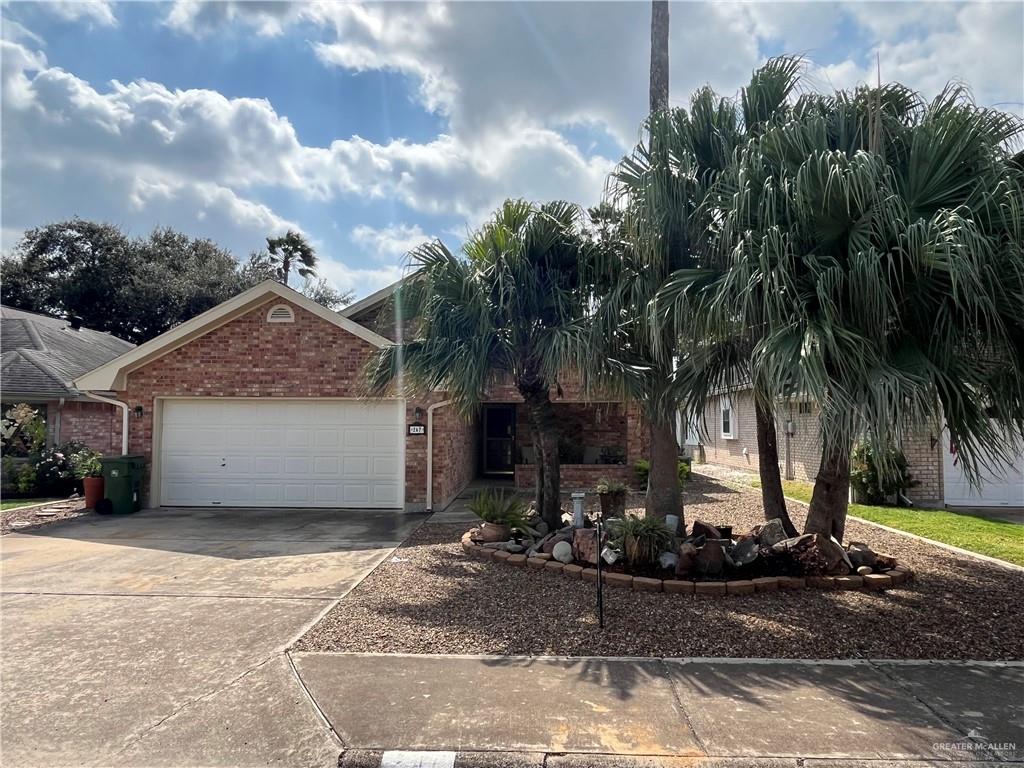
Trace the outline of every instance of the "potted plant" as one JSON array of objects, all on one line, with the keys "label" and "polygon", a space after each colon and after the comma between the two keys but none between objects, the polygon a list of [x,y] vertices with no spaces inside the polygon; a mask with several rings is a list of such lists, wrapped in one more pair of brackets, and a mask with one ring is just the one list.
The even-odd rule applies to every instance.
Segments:
[{"label": "potted plant", "polygon": [[603,517],[622,517],[625,513],[626,494],[628,490],[626,485],[621,482],[602,478],[597,482],[595,490],[599,495]]},{"label": "potted plant", "polygon": [[507,541],[511,537],[513,528],[521,528],[525,526],[525,504],[513,493],[508,493],[492,489],[487,489],[477,494],[466,506],[482,520],[480,539],[486,542]]},{"label": "potted plant", "polygon": [[95,509],[98,502],[104,497],[104,480],[102,476],[101,454],[88,448],[83,448],[69,457],[75,477],[81,480],[83,484],[86,508]]}]

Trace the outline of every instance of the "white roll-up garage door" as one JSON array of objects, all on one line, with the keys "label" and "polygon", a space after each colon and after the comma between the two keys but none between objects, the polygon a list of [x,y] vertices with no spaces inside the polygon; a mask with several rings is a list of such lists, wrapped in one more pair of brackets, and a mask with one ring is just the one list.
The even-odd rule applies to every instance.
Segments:
[{"label": "white roll-up garage door", "polygon": [[158,463],[162,506],[402,508],[404,501],[404,406],[400,401],[235,399],[212,399],[164,400]]},{"label": "white roll-up garage door", "polygon": [[1011,453],[1015,458],[1006,466],[997,466],[996,462],[990,459],[982,461],[983,467],[987,465],[992,468],[982,470],[982,481],[979,488],[971,485],[955,453],[946,445],[943,468],[945,503],[952,506],[1003,507],[1024,507],[1024,446],[1019,441],[1007,439],[1013,447]]}]

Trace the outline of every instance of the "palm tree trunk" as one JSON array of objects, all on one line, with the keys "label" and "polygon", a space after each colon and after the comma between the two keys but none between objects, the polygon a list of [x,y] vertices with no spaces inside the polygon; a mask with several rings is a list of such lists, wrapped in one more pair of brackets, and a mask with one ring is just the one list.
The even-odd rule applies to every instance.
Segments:
[{"label": "palm tree trunk", "polygon": [[765,521],[780,518],[787,536],[795,537],[798,533],[787,511],[779,466],[778,450],[774,415],[769,408],[763,407],[755,395],[755,415],[759,462],[759,472]]},{"label": "palm tree trunk", "polygon": [[651,28],[650,96],[650,112],[654,113],[668,109],[669,96],[669,9],[667,0],[653,0],[652,5]]},{"label": "palm tree trunk", "polygon": [[850,483],[849,450],[823,448],[821,464],[813,490],[804,533],[821,533],[827,536],[832,536],[841,542],[844,534]]},{"label": "palm tree trunk", "polygon": [[651,418],[650,423],[651,444],[650,449],[650,468],[645,508],[647,516],[663,518],[670,514],[679,514],[681,519],[683,514],[678,473],[678,445],[675,433],[675,424],[665,423]]},{"label": "palm tree trunk", "polygon": [[561,527],[559,441],[559,432],[552,404],[546,389],[539,391],[534,391],[524,395],[537,436],[538,460],[538,489],[537,510],[543,520],[547,523],[551,530]]}]

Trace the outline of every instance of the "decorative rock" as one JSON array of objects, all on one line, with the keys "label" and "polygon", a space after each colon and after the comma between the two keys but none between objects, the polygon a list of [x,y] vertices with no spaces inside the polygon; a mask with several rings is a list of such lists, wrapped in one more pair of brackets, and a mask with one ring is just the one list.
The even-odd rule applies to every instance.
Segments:
[{"label": "decorative rock", "polygon": [[705,582],[694,582],[694,590],[695,594],[700,595],[716,596],[725,595],[727,592],[726,582],[720,582],[709,581]]},{"label": "decorative rock", "polygon": [[758,556],[759,547],[757,539],[743,539],[734,546],[727,555],[735,566],[743,566],[752,563]]},{"label": "decorative rock", "polygon": [[571,563],[573,559],[572,548],[571,544],[567,541],[559,541],[552,547],[551,554],[554,559],[564,564]]},{"label": "decorative rock", "polygon": [[813,588],[828,589],[832,589],[835,585],[835,578],[828,576],[809,576],[807,579],[807,585]]},{"label": "decorative rock", "polygon": [[758,531],[756,539],[757,543],[760,547],[770,547],[786,539],[786,533],[781,518],[775,518],[763,524]]},{"label": "decorative rock", "polygon": [[[594,568],[583,568],[581,574],[582,580],[591,582],[596,583],[597,581],[598,571]],[[602,574],[603,577],[606,574]]]},{"label": "decorative rock", "polygon": [[565,543],[570,544],[570,554],[571,552],[571,547],[572,537],[565,534],[555,534],[547,538],[547,539],[541,548],[541,551],[546,554],[553,554],[554,547],[559,543]]},{"label": "decorative rock", "polygon": [[667,579],[663,581],[663,591],[670,593],[679,593],[692,594],[694,591],[694,581],[678,580],[669,580]]},{"label": "decorative rock", "polygon": [[563,566],[562,572],[563,574],[575,579],[580,579],[584,568],[581,566],[573,564],[567,564]]},{"label": "decorative rock", "polygon": [[780,585],[778,577],[761,577],[761,578],[752,579],[757,592],[769,592],[778,591]]},{"label": "decorative rock", "polygon": [[862,565],[856,568],[856,573],[861,576],[869,575],[873,573],[873,569],[869,566],[865,565]]},{"label": "decorative rock", "polygon": [[887,589],[893,585],[891,577],[884,574],[868,574],[863,577],[864,585],[868,590],[882,590]]},{"label": "decorative rock", "polygon": [[898,585],[904,583],[909,580],[911,575],[909,571],[903,567],[897,566],[888,573],[894,585]]},{"label": "decorative rock", "polygon": [[525,567],[527,559],[526,555],[522,554],[512,554],[507,558],[506,562],[511,565],[519,567]]},{"label": "decorative rock", "polygon": [[695,520],[692,527],[692,537],[703,535],[709,540],[722,538],[720,531],[713,526],[700,520]]},{"label": "decorative rock", "polygon": [[876,565],[878,558],[868,545],[860,542],[850,542],[847,551],[847,556],[853,567],[859,573],[859,568],[865,566],[874,569]]},{"label": "decorative rock", "polygon": [[659,557],[659,565],[664,569],[668,570],[670,569],[674,570],[677,566],[679,562],[679,555],[675,553],[666,551],[661,553]]},{"label": "decorative rock", "polygon": [[727,593],[730,594],[750,594],[755,592],[755,585],[753,581],[747,580],[735,580],[726,583]]},{"label": "decorative rock", "polygon": [[550,532],[550,528],[548,524],[542,520],[533,526],[537,533],[540,537],[546,536]]},{"label": "decorative rock", "polygon": [[631,588],[634,577],[628,574],[612,572],[610,573],[604,574],[605,581],[608,585],[618,587],[629,589]]},{"label": "decorative rock", "polygon": [[847,576],[838,576],[834,578],[834,583],[837,588],[843,590],[851,590],[858,589],[863,586],[864,582],[863,577],[854,575]]},{"label": "decorative rock", "polygon": [[545,563],[544,568],[546,571],[557,572],[561,572],[564,567],[564,563],[560,562],[556,560],[550,560]]},{"label": "decorative rock", "polygon": [[801,577],[780,577],[779,582],[780,588],[785,589],[802,589],[807,586],[807,582],[805,578]]},{"label": "decorative rock", "polygon": [[577,529],[573,531],[572,546],[574,560],[585,563],[596,564],[598,560],[599,550],[596,531],[593,529]]},{"label": "decorative rock", "polygon": [[676,576],[684,576],[689,574],[695,569],[698,552],[698,548],[693,543],[685,542],[679,546],[678,561],[675,570]]},{"label": "decorative rock", "polygon": [[493,560],[499,561],[503,561],[508,559],[512,555],[507,551],[499,549],[494,551],[491,556]]},{"label": "decorative rock", "polygon": [[661,579],[634,576],[632,580],[632,591],[657,592],[661,592],[663,583]]},{"label": "decorative rock", "polygon": [[720,574],[724,568],[725,560],[725,551],[721,543],[717,540],[713,539],[709,539],[705,544],[697,553],[695,562],[696,570],[702,574],[714,576]]},{"label": "decorative rock", "polygon": [[543,569],[545,565],[548,560],[537,557],[532,557],[527,559],[527,567],[535,569]]}]

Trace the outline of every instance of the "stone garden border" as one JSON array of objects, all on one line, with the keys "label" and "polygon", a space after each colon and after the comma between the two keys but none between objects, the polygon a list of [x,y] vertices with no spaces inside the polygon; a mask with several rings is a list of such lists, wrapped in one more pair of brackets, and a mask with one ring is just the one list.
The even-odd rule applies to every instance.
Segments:
[{"label": "stone garden border", "polygon": [[[791,577],[763,577],[750,580],[710,581],[665,580],[613,572],[602,572],[605,585],[641,592],[659,592],[716,596],[770,592],[811,588],[818,589],[882,591],[898,586],[912,579],[914,574],[905,565],[898,565],[888,572],[863,575]],[[597,583],[597,569],[573,564],[564,564],[555,560],[548,553],[530,557],[476,544],[471,538],[471,531],[467,531],[460,540],[464,553],[481,560],[492,560],[513,566],[561,574],[567,577]]]}]

